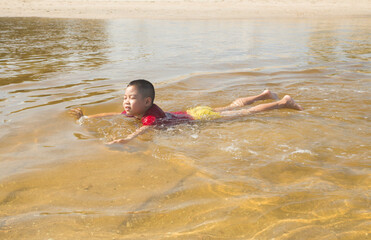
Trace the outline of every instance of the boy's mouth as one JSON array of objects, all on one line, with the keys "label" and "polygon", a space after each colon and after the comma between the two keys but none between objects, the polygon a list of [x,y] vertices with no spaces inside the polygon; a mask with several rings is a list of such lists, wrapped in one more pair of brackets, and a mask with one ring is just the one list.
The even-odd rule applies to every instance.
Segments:
[{"label": "boy's mouth", "polygon": [[124,107],[125,111],[130,111],[132,109],[129,107]]}]

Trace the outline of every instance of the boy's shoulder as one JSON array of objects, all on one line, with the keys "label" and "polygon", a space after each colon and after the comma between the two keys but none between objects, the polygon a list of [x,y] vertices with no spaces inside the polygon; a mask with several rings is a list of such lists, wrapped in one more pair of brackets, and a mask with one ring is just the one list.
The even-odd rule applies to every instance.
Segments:
[{"label": "boy's shoulder", "polygon": [[152,104],[152,105],[146,112],[143,117],[153,115],[151,116],[160,117],[166,117],[166,115],[164,111],[157,105],[156,104]]},{"label": "boy's shoulder", "polygon": [[146,112],[142,118],[141,120],[143,125],[154,125],[157,123],[158,119],[165,118],[166,118],[166,114],[160,107],[155,104],[153,104]]}]

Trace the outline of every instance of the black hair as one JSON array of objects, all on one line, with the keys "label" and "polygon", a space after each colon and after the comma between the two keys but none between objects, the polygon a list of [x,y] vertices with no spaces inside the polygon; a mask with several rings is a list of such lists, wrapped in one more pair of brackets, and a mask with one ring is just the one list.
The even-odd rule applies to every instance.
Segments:
[{"label": "black hair", "polygon": [[139,80],[134,80],[129,83],[127,87],[131,86],[135,86],[139,92],[144,98],[149,97],[152,99],[152,104],[153,104],[155,96],[155,90],[153,84],[148,81],[144,79],[137,79]]}]

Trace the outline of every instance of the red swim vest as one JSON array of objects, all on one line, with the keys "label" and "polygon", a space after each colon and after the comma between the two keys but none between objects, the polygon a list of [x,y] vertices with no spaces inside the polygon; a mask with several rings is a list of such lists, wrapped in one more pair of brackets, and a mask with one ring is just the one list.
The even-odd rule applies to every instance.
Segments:
[{"label": "red swim vest", "polygon": [[[155,104],[153,104],[146,112],[142,118],[141,119],[142,124],[146,126],[157,125],[164,125],[181,123],[191,121],[189,120],[194,120],[192,117],[185,112],[165,112],[159,107]],[[126,111],[123,111],[122,114],[126,115]]]}]

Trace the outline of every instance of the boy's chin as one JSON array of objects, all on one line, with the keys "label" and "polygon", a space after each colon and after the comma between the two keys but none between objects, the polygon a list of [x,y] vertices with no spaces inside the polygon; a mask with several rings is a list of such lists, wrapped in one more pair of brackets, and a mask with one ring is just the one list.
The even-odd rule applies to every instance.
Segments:
[{"label": "boy's chin", "polygon": [[134,113],[130,112],[126,112],[126,116],[131,117],[135,117],[138,116]]}]

